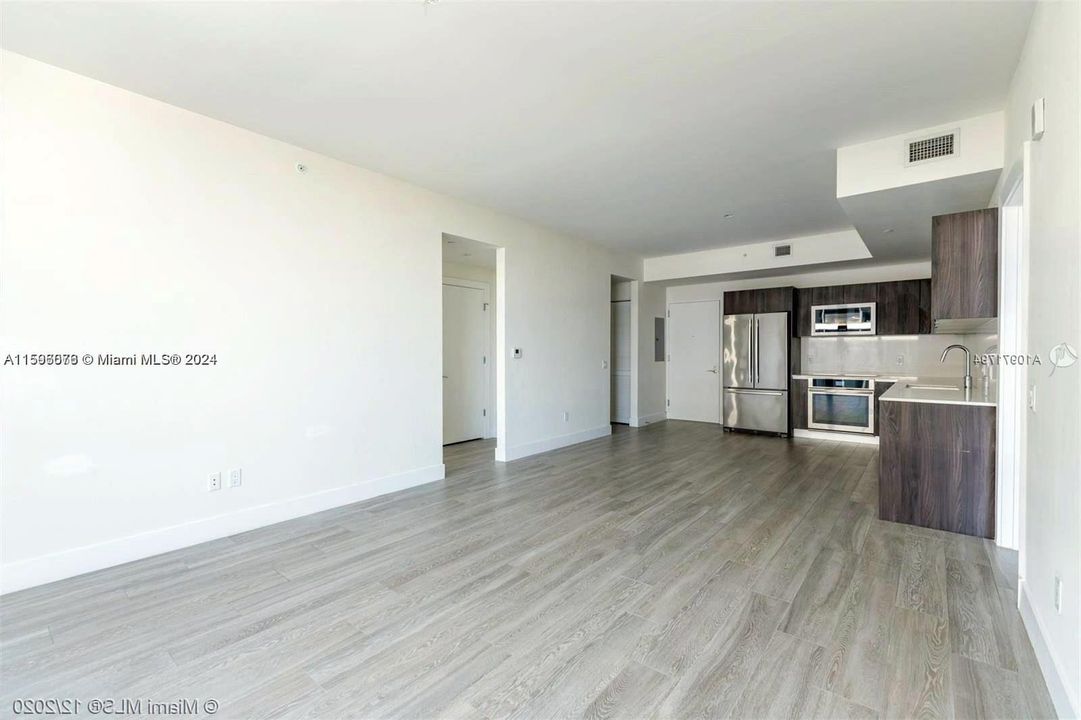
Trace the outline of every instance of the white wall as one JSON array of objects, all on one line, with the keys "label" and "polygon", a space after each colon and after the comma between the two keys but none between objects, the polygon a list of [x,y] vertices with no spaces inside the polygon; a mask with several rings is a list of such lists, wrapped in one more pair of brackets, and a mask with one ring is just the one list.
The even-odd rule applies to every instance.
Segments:
[{"label": "white wall", "polygon": [[497,405],[497,373],[495,368],[499,358],[496,356],[497,338],[497,322],[496,269],[443,261],[443,278],[470,280],[487,283],[489,291],[488,295],[489,301],[488,315],[489,323],[489,361],[487,406],[487,421],[485,427],[485,438],[495,438],[498,414]]},{"label": "white wall", "polygon": [[666,318],[666,292],[663,284],[638,282],[638,338],[638,389],[635,407],[632,410],[632,425],[639,426],[665,419],[666,413],[666,362],[654,360],[654,318]]},{"label": "white wall", "polygon": [[[1006,110],[1006,178],[1014,177],[1024,163],[1025,143],[1030,137],[1030,107],[1037,98],[1046,97],[1046,132],[1041,141],[1031,143],[1024,172],[1029,262],[1028,353],[1038,353],[1046,360],[1050,348],[1063,341],[1081,349],[1081,240],[1079,196],[1079,76],[1081,20],[1078,2],[1038,2],[1018,67],[1013,78]],[[1037,409],[1027,415],[1026,484],[1024,504],[1022,612],[1061,716],[1081,717],[1081,408],[1081,365],[1056,370],[1053,377],[1046,366],[1030,368],[1027,378],[1037,394]],[[1064,582],[1064,601],[1061,614],[1054,609],[1053,590],[1056,575]]]},{"label": "white wall", "polygon": [[[3,117],[5,139],[0,324],[3,353],[217,353],[217,366],[196,368],[102,367],[0,368],[3,421],[2,556],[4,591],[102,567],[441,477],[441,238],[444,231],[500,246],[500,347],[506,395],[499,451],[511,458],[609,432],[607,371],[610,274],[640,278],[640,261],[13,54],[3,53]],[[243,466],[244,487],[207,493],[206,474]],[[507,358],[514,345],[524,349],[520,361]]]},{"label": "white wall", "polygon": [[[930,127],[865,143],[843,147],[837,150],[837,198],[934,181],[957,176],[997,170],[1003,167],[1003,112],[996,112],[935,127]],[[907,165],[905,151],[908,141],[948,132],[959,129],[956,156],[911,165]]]}]

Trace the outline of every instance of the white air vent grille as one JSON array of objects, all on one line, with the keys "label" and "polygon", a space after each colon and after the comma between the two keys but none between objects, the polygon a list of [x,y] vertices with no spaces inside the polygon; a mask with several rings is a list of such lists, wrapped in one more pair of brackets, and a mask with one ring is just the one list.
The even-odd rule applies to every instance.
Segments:
[{"label": "white air vent grille", "polygon": [[906,141],[906,164],[913,164],[940,158],[954,156],[957,150],[957,131],[914,140]]},{"label": "white air vent grille", "polygon": [[774,247],[775,257],[790,256],[791,254],[791,245],[779,245]]}]

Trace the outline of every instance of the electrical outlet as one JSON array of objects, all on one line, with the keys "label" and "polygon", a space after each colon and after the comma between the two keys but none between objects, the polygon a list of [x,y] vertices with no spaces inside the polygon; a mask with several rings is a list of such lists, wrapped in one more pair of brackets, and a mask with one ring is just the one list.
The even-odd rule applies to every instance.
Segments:
[{"label": "electrical outlet", "polygon": [[1057,576],[1054,579],[1054,607],[1060,615],[1062,611],[1063,589],[1063,585],[1061,577]]},{"label": "electrical outlet", "polygon": [[215,472],[208,475],[207,489],[212,492],[221,490],[222,486],[222,472]]},{"label": "electrical outlet", "polygon": [[229,487],[234,488],[242,486],[242,472],[241,468],[236,468],[229,471]]},{"label": "electrical outlet", "polygon": [[904,365],[905,357],[903,354],[900,354],[896,356],[896,365],[900,367]]},{"label": "electrical outlet", "polygon": [[608,369],[608,360],[602,360],[602,365],[601,363],[602,369]]},{"label": "electrical outlet", "polygon": [[568,422],[569,420],[569,412],[565,410],[562,414],[562,417],[564,422]]},{"label": "electrical outlet", "polygon": [[1028,402],[1028,407],[1031,411],[1036,412],[1037,386],[1034,384],[1029,387],[1027,404]]}]

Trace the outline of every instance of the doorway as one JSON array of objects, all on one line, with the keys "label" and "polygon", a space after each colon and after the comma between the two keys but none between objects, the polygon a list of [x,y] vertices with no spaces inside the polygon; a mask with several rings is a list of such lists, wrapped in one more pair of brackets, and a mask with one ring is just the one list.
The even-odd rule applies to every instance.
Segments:
[{"label": "doorway", "polygon": [[466,238],[444,234],[443,240],[442,320],[443,344],[442,382],[443,408],[443,445],[493,438],[496,433],[494,352],[496,324],[493,292],[496,284],[496,248]]},{"label": "doorway", "polygon": [[632,326],[633,308],[633,281],[612,276],[611,310],[610,379],[610,422],[630,425],[632,416],[633,372],[633,330]]},{"label": "doorway", "polygon": [[717,300],[692,302],[673,303],[668,306],[668,369],[667,378],[669,418],[720,424],[720,306]]}]

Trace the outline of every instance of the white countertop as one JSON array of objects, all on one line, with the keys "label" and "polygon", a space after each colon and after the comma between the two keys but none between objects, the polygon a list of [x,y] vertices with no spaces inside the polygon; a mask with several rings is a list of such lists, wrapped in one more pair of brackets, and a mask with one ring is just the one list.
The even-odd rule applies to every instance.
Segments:
[{"label": "white countertop", "polygon": [[963,387],[963,380],[959,378],[920,377],[905,379],[896,383],[880,397],[880,401],[910,402],[923,403],[986,406],[997,407],[997,386],[983,383],[982,378],[974,377],[972,389],[966,391]]},{"label": "white countertop", "polygon": [[872,380],[876,382],[896,382],[900,380],[916,380],[916,376],[908,376],[892,374],[850,373],[843,372],[837,373],[828,373],[816,372],[814,373],[799,373],[791,375],[793,379],[799,379],[808,380],[820,378],[827,378],[865,380]]}]

